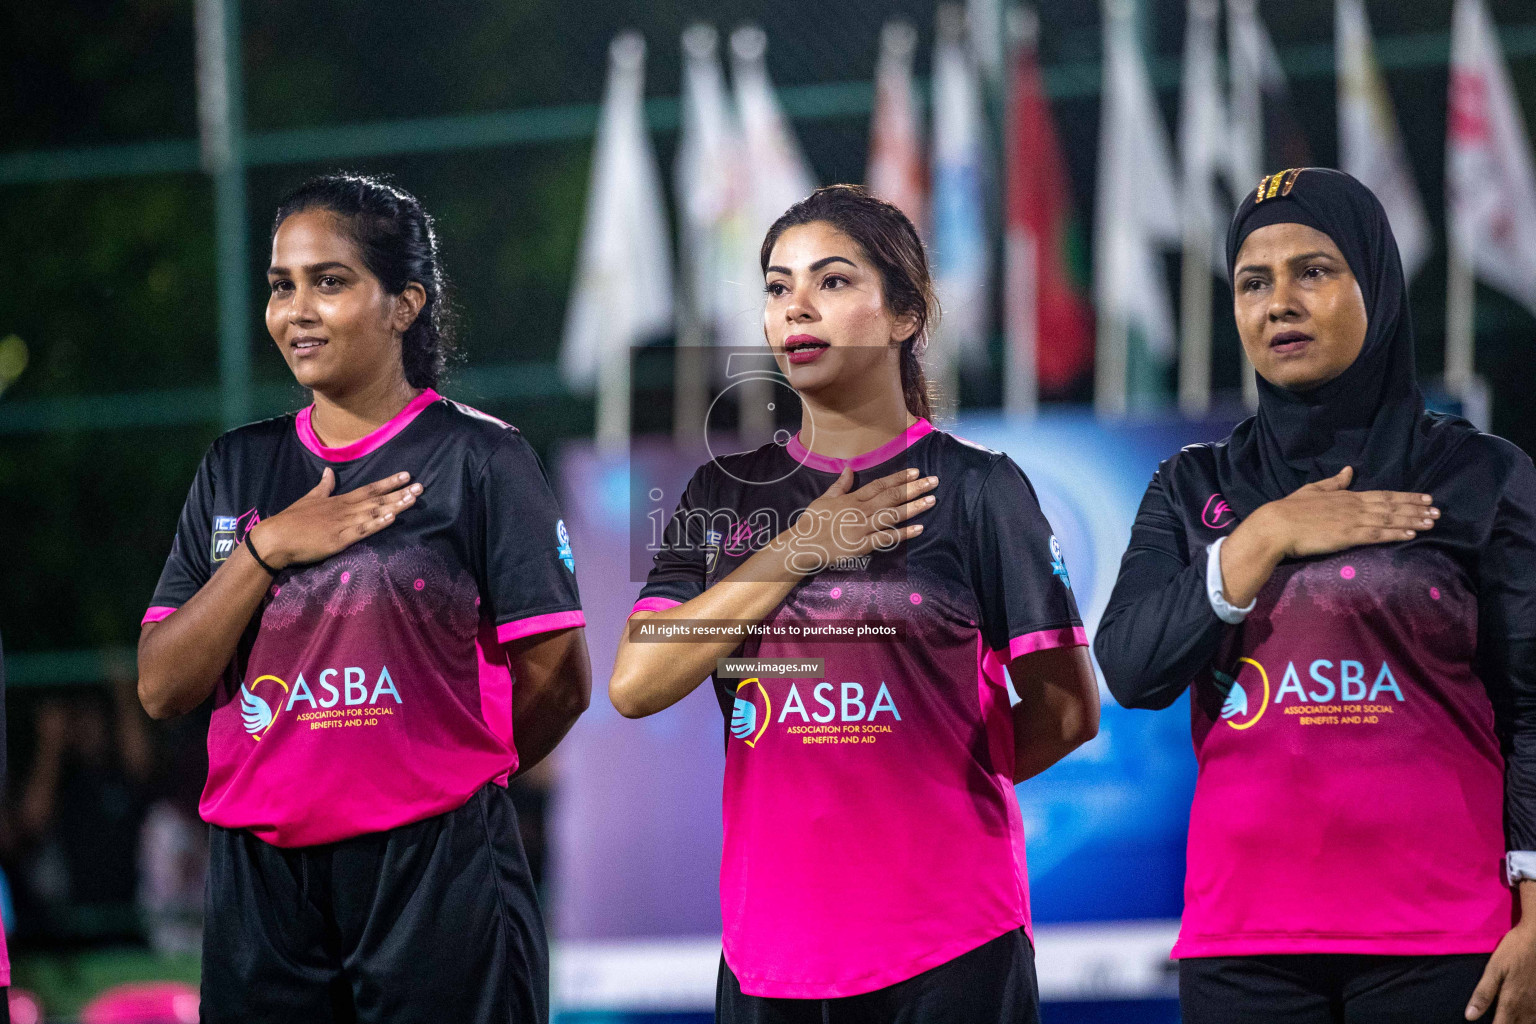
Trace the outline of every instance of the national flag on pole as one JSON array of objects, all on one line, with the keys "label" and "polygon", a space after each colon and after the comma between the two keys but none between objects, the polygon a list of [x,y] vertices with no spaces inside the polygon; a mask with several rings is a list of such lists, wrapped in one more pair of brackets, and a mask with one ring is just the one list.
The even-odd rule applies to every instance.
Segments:
[{"label": "national flag on pole", "polygon": [[965,44],[965,17],[963,8],[947,3],[938,10],[938,36],[933,62],[932,226],[930,240],[935,282],[942,313],[932,353],[944,399],[952,402],[957,364],[985,365],[987,333],[990,325],[989,306],[990,247],[987,233],[985,125],[980,77],[974,59]]},{"label": "national flag on pole", "polygon": [[[1021,361],[1031,361],[1039,392],[1063,394],[1093,367],[1092,312],[1075,279],[1069,248],[1075,218],[1070,180],[1045,92],[1037,51],[1038,20],[1032,11],[1024,14],[1026,25],[1011,64],[1006,178],[1005,295],[1006,335],[1011,368]],[[1034,395],[1017,393],[1029,388],[1027,365],[1023,376],[1009,370],[1008,408],[1025,413],[1034,405]]]},{"label": "national flag on pole", "polygon": [[923,234],[927,229],[927,173],[922,153],[921,130],[913,91],[912,70],[917,34],[910,22],[898,19],[886,23],[881,34],[881,49],[876,71],[874,112],[872,120],[870,154],[866,177],[870,192],[900,208]]},{"label": "national flag on pole", "polygon": [[562,373],[570,387],[588,390],[599,383],[598,435],[605,444],[621,443],[628,433],[629,348],[672,328],[672,258],[660,179],[645,120],[643,93],[645,44],[639,33],[625,32],[611,43],[609,76],[598,127],[575,281],[567,312],[561,356]]},{"label": "national flag on pole", "polygon": [[1447,162],[1448,227],[1476,276],[1536,312],[1536,179],[1528,130],[1511,83],[1494,26],[1481,0],[1457,0],[1453,16]]},{"label": "national flag on pole", "polygon": [[1130,13],[1119,0],[1108,0],[1112,15],[1106,21],[1106,49],[1096,211],[1095,268],[1096,301],[1102,329],[1107,315],[1125,329],[1139,331],[1151,355],[1167,363],[1173,356],[1175,331],[1162,255],[1163,250],[1177,248],[1182,238],[1179,193],[1162,116],[1157,107]]},{"label": "national flag on pole", "polygon": [[1401,255],[1405,276],[1410,280],[1428,256],[1431,246],[1430,229],[1403,145],[1391,100],[1375,58],[1368,20],[1362,0],[1336,0],[1336,41],[1340,166],[1372,190],[1385,209]]},{"label": "national flag on pole", "polygon": [[730,107],[717,51],[717,33],[712,27],[698,23],[685,31],[682,40],[684,56],[680,133],[674,172],[684,273],[688,281],[692,312],[710,339],[728,338],[731,321],[744,318],[759,337],[756,272],[749,277],[750,293],[739,283],[745,269],[741,253],[752,246],[745,227],[747,188],[741,138]]}]

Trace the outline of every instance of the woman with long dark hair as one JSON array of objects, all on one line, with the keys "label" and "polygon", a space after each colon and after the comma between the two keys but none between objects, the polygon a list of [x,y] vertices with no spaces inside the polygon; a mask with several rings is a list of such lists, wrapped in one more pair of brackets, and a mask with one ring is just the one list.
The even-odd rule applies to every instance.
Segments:
[{"label": "woman with long dark hair", "polygon": [[211,832],[201,994],[204,1021],[543,1021],[549,1016],[545,934],[506,782],[547,755],[587,705],[590,679],[568,535],[539,461],[518,430],[435,392],[446,353],[444,284],[432,222],[414,196],[376,178],[335,174],[307,182],[282,202],[273,224],[267,328],[287,365],[315,401],[302,411],[234,429],[218,438],[197,472],[139,643],[140,698],[154,718],[184,713],[212,697],[208,780],[200,805]]},{"label": "woman with long dark hair", "polygon": [[1382,206],[1360,182],[1338,171],[1306,167],[1268,176],[1241,202],[1226,243],[1239,335],[1259,377],[1260,409],[1222,442],[1188,446],[1161,465],[1146,493],[1094,646],[1110,689],[1126,707],[1164,708],[1188,689],[1199,773],[1191,814],[1184,917],[1176,947],[1185,1022],[1436,1022],[1480,1018],[1497,998],[1499,1023],[1536,1019],[1536,550],[1536,469],[1520,449],[1453,416],[1427,413],[1415,379],[1412,331],[1400,258]]},{"label": "woman with long dark hair", "polygon": [[[670,523],[619,649],[609,693],[620,713],[637,718],[665,710],[712,676],[725,721],[725,839],[721,883],[724,941],[716,1008],[721,1021],[1037,1021],[1022,825],[1013,786],[1057,761],[1097,732],[1097,690],[1064,562],[1028,481],[1009,458],[933,428],[919,355],[935,310],[925,251],[905,215],[857,186],[819,188],[775,222],[761,246],[767,343],[802,407],[800,430],[787,442],[717,459],[695,472]],[[691,620],[729,620],[741,631],[719,638],[653,643],[646,638]],[[741,673],[716,671],[733,652],[757,663]],[[1022,700],[1010,710],[1005,665]]]}]

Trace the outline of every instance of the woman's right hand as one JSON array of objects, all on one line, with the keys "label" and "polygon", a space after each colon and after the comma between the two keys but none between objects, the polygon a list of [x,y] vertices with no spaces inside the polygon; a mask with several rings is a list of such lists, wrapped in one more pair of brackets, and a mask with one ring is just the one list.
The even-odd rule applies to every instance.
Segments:
[{"label": "woman's right hand", "polygon": [[1282,559],[1330,554],[1353,546],[1410,540],[1420,531],[1431,529],[1440,514],[1428,494],[1388,491],[1353,492],[1347,489],[1353,477],[1353,467],[1346,467],[1331,478],[1304,485],[1286,497],[1264,505],[1238,529],[1250,528],[1267,530]]},{"label": "woman's right hand", "polygon": [[1304,485],[1286,497],[1260,506],[1228,536],[1220,551],[1224,597],[1239,608],[1247,605],[1265,584],[1282,559],[1331,554],[1354,546],[1405,541],[1433,527],[1440,514],[1429,495],[1407,492],[1379,491],[1349,492],[1354,469],[1346,467],[1333,477]]},{"label": "woman's right hand", "polygon": [[250,532],[255,547],[262,559],[275,569],[320,561],[389,526],[399,512],[409,507],[423,491],[421,483],[409,484],[409,473],[399,473],[340,495],[333,495],[336,474],[326,466],[319,482],[313,489],[280,513],[257,524]]},{"label": "woman's right hand", "polygon": [[932,507],[937,499],[928,492],[938,485],[938,477],[918,478],[918,469],[906,469],[871,482],[850,492],[854,473],[847,466],[822,496],[809,504],[792,525],[775,540],[784,552],[785,563],[790,571],[800,576],[817,573],[839,558],[867,554],[875,550],[888,550],[922,532],[922,524],[903,526],[898,524]]}]

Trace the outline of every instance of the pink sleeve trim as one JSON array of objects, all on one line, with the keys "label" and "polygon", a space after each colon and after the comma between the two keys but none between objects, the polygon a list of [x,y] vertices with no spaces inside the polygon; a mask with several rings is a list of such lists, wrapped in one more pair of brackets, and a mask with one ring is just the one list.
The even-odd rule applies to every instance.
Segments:
[{"label": "pink sleeve trim", "polygon": [[535,616],[499,625],[495,631],[498,643],[505,643],[539,633],[568,628],[585,626],[584,613],[579,609]]},{"label": "pink sleeve trim", "polygon": [[162,621],[178,610],[177,608],[164,606],[153,606],[148,608],[144,616],[141,621],[141,625]]},{"label": "pink sleeve trim", "polygon": [[637,612],[644,611],[663,611],[679,605],[683,602],[661,597],[646,597],[639,600],[635,603],[630,613],[631,616]]},{"label": "pink sleeve trim", "polygon": [[1088,646],[1088,641],[1085,629],[1080,626],[1072,626],[1037,631],[1012,638],[1009,644],[1006,660],[1010,662],[1024,655],[1051,648],[1074,646]]}]

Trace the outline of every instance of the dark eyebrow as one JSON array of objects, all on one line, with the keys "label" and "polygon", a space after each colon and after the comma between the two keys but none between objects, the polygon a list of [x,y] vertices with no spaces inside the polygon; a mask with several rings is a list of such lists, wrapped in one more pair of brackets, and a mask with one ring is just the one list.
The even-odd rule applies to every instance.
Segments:
[{"label": "dark eyebrow", "polygon": [[[339,261],[327,261],[306,266],[301,268],[304,273],[312,275],[324,271],[334,269],[352,270],[351,266]],[[284,267],[272,266],[267,271],[268,276],[289,274],[288,268]]]},{"label": "dark eyebrow", "polygon": [[1241,267],[1235,273],[1239,275],[1250,272],[1259,273],[1264,273],[1268,272],[1270,268],[1266,265],[1249,264]]},{"label": "dark eyebrow", "polygon": [[1336,262],[1340,261],[1338,257],[1325,251],[1318,250],[1301,254],[1288,258],[1287,262],[1293,263],[1298,263],[1320,258],[1324,258]]},{"label": "dark eyebrow", "polygon": [[[811,264],[808,269],[812,273],[817,272],[834,262],[841,262],[857,269],[857,265],[852,261],[844,257],[834,255],[823,258]],[[777,272],[789,276],[793,276],[789,269],[781,266],[773,265],[766,268],[765,273]]]}]

